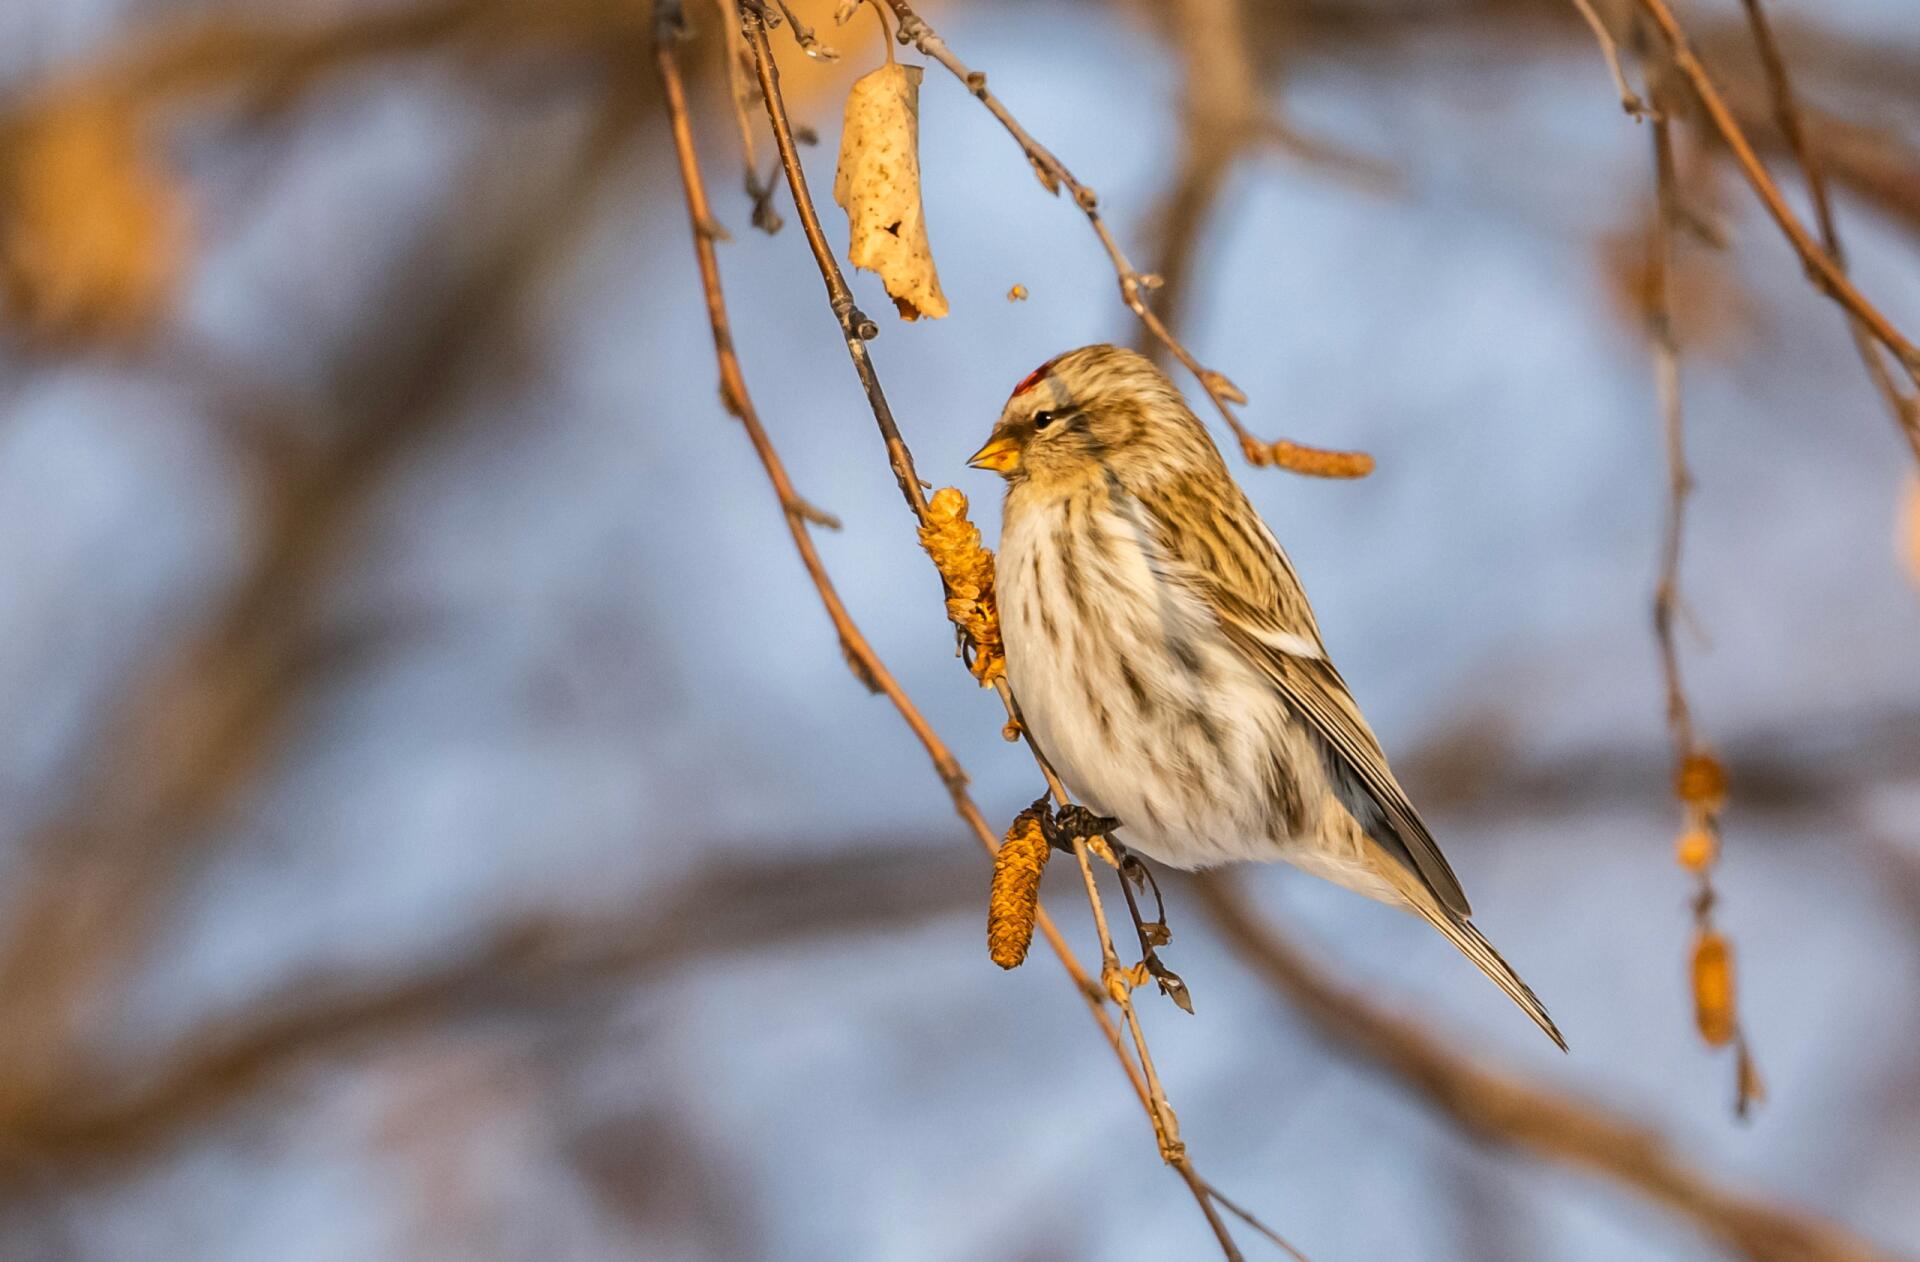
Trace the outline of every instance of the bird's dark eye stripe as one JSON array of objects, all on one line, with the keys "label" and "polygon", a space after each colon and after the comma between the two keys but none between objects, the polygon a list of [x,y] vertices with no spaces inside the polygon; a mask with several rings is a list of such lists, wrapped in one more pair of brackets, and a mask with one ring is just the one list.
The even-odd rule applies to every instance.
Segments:
[{"label": "bird's dark eye stripe", "polygon": [[1080,413],[1076,410],[1064,410],[1042,409],[1033,414],[1033,424],[1037,430],[1042,430],[1057,422],[1071,422],[1079,418]]}]

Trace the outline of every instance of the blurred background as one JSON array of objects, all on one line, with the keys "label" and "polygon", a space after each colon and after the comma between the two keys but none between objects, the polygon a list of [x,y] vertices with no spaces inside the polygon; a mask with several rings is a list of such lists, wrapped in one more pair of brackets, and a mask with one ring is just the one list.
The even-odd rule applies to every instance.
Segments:
[{"label": "blurred background", "polygon": [[[38,1262],[444,1259],[1188,1259],[1218,1252],[1079,1000],[1045,953],[1003,974],[982,944],[987,865],[902,722],[851,678],[740,427],[723,412],[640,0],[10,0],[0,8],[0,258],[6,303],[0,382],[0,1197],[0,1257]],[[1549,1003],[1574,1048],[1564,1057],[1420,923],[1285,870],[1247,875],[1244,898],[1316,975],[1481,1073],[1610,1124],[1615,1160],[1558,1161],[1513,1103],[1478,1117],[1248,961],[1187,881],[1167,879],[1171,947],[1198,1014],[1139,992],[1157,1063],[1202,1173],[1321,1262],[1349,1259],[1665,1259],[1920,1255],[1920,555],[1911,458],[1826,303],[1721,153],[1686,129],[1681,182],[1709,230],[1681,241],[1675,280],[1695,496],[1681,641],[1697,721],[1731,771],[1718,918],[1738,948],[1743,1017],[1770,1099],[1737,1123],[1730,1061],[1696,1034],[1685,963],[1693,931],[1650,608],[1667,479],[1643,313],[1649,127],[1624,116],[1590,33],[1559,0],[1288,0],[1232,7],[1234,68],[1195,45],[1190,6],[949,0],[925,14],[1101,199],[1199,355],[1245,390],[1253,429],[1375,454],[1373,477],[1334,483],[1236,467],[1313,593],[1332,650],[1474,898],[1479,922]],[[801,491],[846,523],[818,542],[857,619],[966,766],[996,828],[1042,787],[965,671],[798,229],[752,229],[715,5],[696,2],[684,61],[746,376]],[[867,273],[852,284],[884,326],[872,352],[926,478],[963,487],[993,540],[998,481],[963,468],[1016,379],[1063,348],[1137,336],[1104,253],[1070,205],[1049,199],[995,121],[935,66],[921,99],[926,214],[952,317],[905,326]],[[1903,330],[1920,328],[1920,31],[1905,0],[1781,0],[1771,8],[1833,173],[1854,274]],[[819,65],[774,32],[816,191],[829,189],[845,84],[882,58],[871,12],[836,30],[827,2],[796,6],[843,58]],[[1796,205],[1805,209],[1734,0],[1679,9]],[[1243,70],[1279,126],[1273,140],[1219,148],[1198,102]],[[1053,872],[1045,893],[1084,957],[1095,945],[1072,871]],[[1791,1217],[1740,1236],[1727,1205]]]}]

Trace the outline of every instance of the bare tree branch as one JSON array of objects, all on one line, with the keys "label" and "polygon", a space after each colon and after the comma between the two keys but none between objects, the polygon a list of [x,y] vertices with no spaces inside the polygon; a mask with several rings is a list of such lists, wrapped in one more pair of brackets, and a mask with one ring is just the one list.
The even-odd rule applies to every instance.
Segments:
[{"label": "bare tree branch", "polygon": [[455,414],[443,402],[480,338],[568,243],[591,203],[590,192],[645,112],[645,97],[625,91],[607,99],[571,170],[526,206],[466,282],[445,295],[438,308],[422,311],[423,275],[405,268],[396,278],[401,327],[370,339],[368,359],[353,366],[344,432],[334,444],[271,467],[264,535],[251,566],[201,635],[136,696],[72,794],[71,815],[25,844],[31,867],[10,891],[5,943],[0,943],[0,989],[11,1017],[0,1030],[0,1120],[14,1109],[30,1109],[63,1073],[90,1004],[110,988],[136,951],[191,849],[207,840],[217,815],[274,750],[313,663],[309,648],[311,611],[368,497],[405,453]]},{"label": "bare tree branch", "polygon": [[1363,453],[1330,451],[1286,440],[1261,441],[1243,425],[1233,407],[1246,402],[1244,394],[1222,373],[1202,366],[1145,298],[1159,280],[1134,268],[1104,220],[1095,191],[1080,182],[1051,151],[1034,139],[988,87],[986,74],[970,69],[905,0],[884,0],[897,16],[899,37],[948,69],[994,116],[1019,145],[1048,191],[1067,190],[1099,239],[1115,269],[1124,302],[1155,338],[1194,376],[1238,439],[1244,456],[1255,465],[1271,464],[1313,476],[1360,477],[1371,471],[1373,460]]},{"label": "bare tree branch", "polygon": [[1836,1225],[1780,1208],[1726,1187],[1683,1163],[1655,1133],[1598,1107],[1480,1066],[1479,1057],[1451,1046],[1410,1019],[1393,1014],[1330,979],[1255,911],[1233,879],[1207,873],[1194,882],[1213,922],[1232,949],[1294,1009],[1311,1019],[1322,1035],[1347,1052],[1357,1053],[1458,1125],[1492,1145],[1591,1172],[1680,1216],[1733,1252],[1754,1262],[1892,1262],[1894,1256]]}]

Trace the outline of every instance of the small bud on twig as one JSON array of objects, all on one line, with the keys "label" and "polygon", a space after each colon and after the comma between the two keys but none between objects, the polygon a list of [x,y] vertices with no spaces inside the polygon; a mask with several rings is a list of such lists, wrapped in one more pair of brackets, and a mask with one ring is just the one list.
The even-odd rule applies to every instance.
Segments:
[{"label": "small bud on twig", "polygon": [[1686,756],[1676,776],[1675,791],[1680,800],[1688,805],[1708,811],[1719,811],[1725,804],[1728,788],[1728,777],[1724,768],[1713,755],[1702,751],[1697,751]]},{"label": "small bud on twig", "polygon": [[1676,858],[1681,867],[1691,872],[1702,873],[1712,866],[1718,856],[1718,842],[1713,832],[1709,828],[1696,826],[1685,831],[1676,843]]}]

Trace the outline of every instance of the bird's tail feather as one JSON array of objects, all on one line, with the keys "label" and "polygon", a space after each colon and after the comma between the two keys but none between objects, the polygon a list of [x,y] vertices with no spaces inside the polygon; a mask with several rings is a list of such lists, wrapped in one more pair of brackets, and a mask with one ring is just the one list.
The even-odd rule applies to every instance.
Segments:
[{"label": "bird's tail feather", "polygon": [[1541,1001],[1484,936],[1467,920],[1443,907],[1421,877],[1379,850],[1373,851],[1371,866],[1406,906],[1439,930],[1534,1020],[1562,1051],[1569,1050],[1566,1042]]},{"label": "bird's tail feather", "polygon": [[1415,909],[1441,932],[1490,978],[1524,1011],[1531,1017],[1562,1051],[1568,1050],[1568,1045],[1541,1001],[1484,936],[1469,921],[1451,916],[1443,909],[1416,904]]}]

